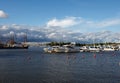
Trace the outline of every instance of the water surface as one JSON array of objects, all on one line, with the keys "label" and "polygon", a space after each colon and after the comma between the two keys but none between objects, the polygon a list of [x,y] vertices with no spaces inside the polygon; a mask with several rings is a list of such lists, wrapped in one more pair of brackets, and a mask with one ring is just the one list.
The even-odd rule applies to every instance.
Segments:
[{"label": "water surface", "polygon": [[73,53],[52,53],[54,54],[45,53],[43,52],[42,47],[31,47],[28,49],[6,50],[0,50],[0,83],[120,83],[120,51],[110,52],[91,53],[87,52]]}]

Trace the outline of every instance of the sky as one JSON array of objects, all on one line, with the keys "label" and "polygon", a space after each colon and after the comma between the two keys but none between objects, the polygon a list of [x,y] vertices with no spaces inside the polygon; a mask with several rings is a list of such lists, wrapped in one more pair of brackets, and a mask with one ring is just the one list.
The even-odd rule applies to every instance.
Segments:
[{"label": "sky", "polygon": [[[59,41],[61,36],[62,36],[62,40],[65,36],[68,40],[72,37],[73,38],[72,41],[75,38],[79,40],[83,40],[83,38],[79,37],[80,34],[84,34],[84,36],[87,32],[87,35],[88,37],[89,33],[95,34],[91,36],[94,37],[98,37],[94,35],[99,32],[102,33],[110,32],[112,36],[111,40],[110,38],[109,40],[112,41],[117,38],[113,38],[113,34],[119,34],[120,32],[120,4],[120,0],[0,0],[0,29],[2,34],[6,35],[11,32],[16,32],[17,34],[24,33],[24,30],[31,31],[32,37],[45,40],[50,40],[58,38],[59,38]],[[106,39],[105,41],[107,41],[108,40],[108,36],[106,37],[105,35]],[[35,34],[38,33],[39,33],[39,35]],[[46,32],[44,31],[45,29],[46,31]],[[87,36],[83,37],[85,38]],[[88,40],[90,39],[85,39]]]}]

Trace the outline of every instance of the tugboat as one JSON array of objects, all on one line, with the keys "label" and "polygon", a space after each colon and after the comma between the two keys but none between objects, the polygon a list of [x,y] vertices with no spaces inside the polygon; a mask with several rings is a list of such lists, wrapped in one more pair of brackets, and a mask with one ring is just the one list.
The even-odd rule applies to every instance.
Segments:
[{"label": "tugboat", "polygon": [[10,40],[5,44],[4,45],[1,41],[0,44],[0,49],[28,49],[29,45],[26,44],[27,38],[26,34],[24,38],[24,43],[19,43],[15,42],[14,37],[14,35],[12,35]]}]

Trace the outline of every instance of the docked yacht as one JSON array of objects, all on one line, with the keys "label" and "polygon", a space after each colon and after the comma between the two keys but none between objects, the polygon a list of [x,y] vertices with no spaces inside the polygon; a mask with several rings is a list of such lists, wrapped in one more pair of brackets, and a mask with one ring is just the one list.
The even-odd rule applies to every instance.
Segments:
[{"label": "docked yacht", "polygon": [[101,50],[99,47],[89,46],[88,50],[90,51],[88,52],[100,52]]},{"label": "docked yacht", "polygon": [[65,49],[61,46],[54,46],[53,49],[56,53],[61,53],[65,52]]},{"label": "docked yacht", "polygon": [[82,46],[81,48],[80,46],[80,52],[88,52],[89,51],[88,48],[90,47],[86,46]]},{"label": "docked yacht", "polygon": [[63,48],[64,48],[66,53],[73,52],[80,52],[80,49],[79,48],[72,45],[64,45]]},{"label": "docked yacht", "polygon": [[64,48],[60,46],[53,46],[51,47],[47,47],[43,49],[45,52],[52,53],[60,53],[64,52]]},{"label": "docked yacht", "polygon": [[79,48],[71,45],[65,45],[61,46],[55,46],[44,48],[44,51],[50,53],[63,53],[76,52],[80,52]]},{"label": "docked yacht", "polygon": [[103,48],[103,51],[115,51],[115,48],[114,48],[110,46],[107,46]]}]

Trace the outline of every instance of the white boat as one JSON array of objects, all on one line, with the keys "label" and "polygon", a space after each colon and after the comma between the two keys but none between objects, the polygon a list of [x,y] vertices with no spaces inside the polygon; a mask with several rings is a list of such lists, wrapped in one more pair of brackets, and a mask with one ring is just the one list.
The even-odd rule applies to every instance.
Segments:
[{"label": "white boat", "polygon": [[89,50],[88,51],[88,46],[83,46],[81,47],[80,48],[80,52],[88,52]]},{"label": "white boat", "polygon": [[80,52],[79,48],[71,45],[66,45],[62,46],[55,46],[44,48],[44,51],[50,53],[62,53],[75,52]]},{"label": "white boat", "polygon": [[116,50],[112,47],[105,47],[104,46],[103,51],[114,51]]},{"label": "white boat", "polygon": [[46,52],[48,52],[52,51],[52,48],[51,47],[49,47],[42,49]]},{"label": "white boat", "polygon": [[90,51],[88,52],[100,52],[100,48],[99,47],[89,46],[88,50]]},{"label": "white boat", "polygon": [[51,53],[55,53],[58,48],[59,50],[60,46],[53,46],[51,47],[47,47],[43,49],[45,52]]},{"label": "white boat", "polygon": [[71,45],[65,45],[63,46],[64,48],[66,53],[68,53],[71,52],[69,53],[74,52],[80,52],[80,49],[78,47]]},{"label": "white boat", "polygon": [[61,46],[54,46],[53,49],[56,53],[61,53],[65,52],[65,49]]}]

